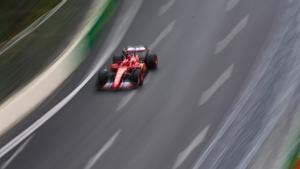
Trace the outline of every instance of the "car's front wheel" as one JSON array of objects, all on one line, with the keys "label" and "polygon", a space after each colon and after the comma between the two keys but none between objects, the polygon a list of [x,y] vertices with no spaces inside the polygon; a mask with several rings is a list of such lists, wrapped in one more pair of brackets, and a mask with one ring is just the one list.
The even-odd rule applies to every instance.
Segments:
[{"label": "car's front wheel", "polygon": [[99,89],[103,87],[107,81],[109,76],[108,77],[109,73],[108,75],[108,70],[106,69],[104,69],[100,71],[98,75],[97,86]]}]

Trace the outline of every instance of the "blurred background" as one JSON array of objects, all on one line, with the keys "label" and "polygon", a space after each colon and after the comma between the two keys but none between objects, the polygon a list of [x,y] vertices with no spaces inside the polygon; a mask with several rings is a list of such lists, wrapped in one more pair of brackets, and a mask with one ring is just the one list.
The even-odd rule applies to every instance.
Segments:
[{"label": "blurred background", "polygon": [[[234,169],[300,169],[299,123],[300,45],[300,0],[184,0],[30,0],[0,1],[0,169],[93,169],[97,168],[112,169]],[[111,56],[120,53],[122,48],[128,45],[146,45],[159,56],[159,69],[146,76],[144,86],[135,90],[107,92],[100,92],[96,90],[98,71],[111,63]]]}]

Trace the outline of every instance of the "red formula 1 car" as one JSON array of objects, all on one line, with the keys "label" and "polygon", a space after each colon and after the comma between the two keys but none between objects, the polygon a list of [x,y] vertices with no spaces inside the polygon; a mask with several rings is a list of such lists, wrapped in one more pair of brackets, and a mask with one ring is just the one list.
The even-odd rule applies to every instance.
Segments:
[{"label": "red formula 1 car", "polygon": [[107,68],[102,69],[99,73],[97,85],[98,89],[103,90],[108,90],[129,89],[136,88],[143,85],[144,78],[149,70],[153,70],[157,68],[158,64],[158,59],[156,54],[151,54],[150,49],[144,46],[138,46],[136,47],[127,47],[122,50],[122,54],[120,55],[113,56],[113,63]]}]

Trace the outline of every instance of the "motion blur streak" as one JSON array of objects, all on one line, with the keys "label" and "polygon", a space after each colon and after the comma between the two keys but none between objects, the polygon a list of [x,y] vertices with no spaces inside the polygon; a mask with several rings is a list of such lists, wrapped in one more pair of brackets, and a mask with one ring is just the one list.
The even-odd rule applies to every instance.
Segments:
[{"label": "motion blur streak", "polygon": [[91,169],[95,164],[108,149],[112,146],[119,135],[120,135],[121,131],[122,130],[118,130],[105,144],[94,157],[90,159],[90,160],[87,164],[84,169]]},{"label": "motion blur streak", "polygon": [[229,11],[233,9],[240,1],[241,0],[228,0],[227,4],[226,11]]},{"label": "motion blur streak", "polygon": [[173,169],[175,169],[179,167],[190,154],[194,149],[202,143],[209,129],[209,126],[205,127],[203,131],[201,131],[197,137],[193,140],[189,146],[178,155],[176,162],[173,167]]},{"label": "motion blur streak", "polygon": [[161,41],[173,30],[174,26],[175,26],[176,20],[172,21],[158,36],[149,46],[150,49],[155,49],[155,48],[159,43]]},{"label": "motion blur streak", "polygon": [[215,51],[215,54],[218,54],[223,51],[236,36],[245,28],[248,22],[249,15],[248,15],[244,17],[233,29],[224,39],[217,43]]},{"label": "motion blur streak", "polygon": [[99,68],[100,67],[101,67],[110,56],[122,39],[129,27],[140,7],[143,1],[139,1],[133,5],[131,9],[125,14],[124,20],[120,21],[120,24],[115,26],[118,26],[116,31],[113,32],[108,39],[106,46],[107,45],[111,47],[107,47],[103,54],[101,58],[93,68],[94,68],[82,82],[68,95],[39,119],[13,139],[0,149],[0,158],[1,158],[12,149],[25,139],[42,125],[46,122],[52,117],[61,109],[71,100],[75,97],[75,96],[86,84],[96,73]]},{"label": "motion blur streak", "polygon": [[119,111],[125,107],[135,95],[137,91],[131,91],[130,93],[123,97],[121,101],[118,106],[117,105],[116,111]]},{"label": "motion blur streak", "polygon": [[[280,22],[278,17],[286,8],[287,1],[275,0],[241,0],[231,12],[224,12],[228,1],[220,0],[192,0],[176,1],[164,16],[156,16],[160,8],[170,0],[152,0],[143,2],[136,18],[128,25],[129,29],[115,51],[119,52],[125,45],[150,44],[176,19],[175,27],[156,46],[154,50],[158,55],[160,65],[157,71],[151,72],[152,76],[148,84],[138,89],[134,97],[122,111],[116,111],[116,107],[129,92],[96,92],[95,87],[97,76],[93,77],[81,91],[55,116],[37,130],[35,137],[35,144],[32,144],[15,159],[10,169],[28,168],[33,169],[82,169],[101,146],[121,128],[122,134],[113,145],[92,168],[115,169],[171,169],[179,158],[177,169],[210,169],[214,167],[218,169],[235,169],[243,161],[251,161],[252,155],[248,157],[249,153],[257,144],[259,148],[271,128],[284,117],[272,112],[272,103],[283,103],[288,100],[291,91],[286,95],[282,94],[284,86],[277,85],[284,80],[290,79],[277,75],[295,67],[282,64],[286,59],[275,59],[274,54],[263,53],[269,45],[277,42],[279,32],[272,31]],[[231,65],[235,65],[229,79],[214,94],[205,105],[197,107],[200,97]],[[247,24],[221,53],[214,55],[216,44],[227,36],[247,15]],[[124,0],[111,24],[122,23],[124,18],[124,11],[128,11],[139,1]],[[104,54],[98,51],[111,47],[107,44],[98,48],[91,56],[91,65],[94,58]],[[200,134],[207,126],[211,126],[205,135]],[[261,82],[269,82],[270,76],[274,79],[272,85]],[[106,31],[123,31],[123,27]],[[273,49],[277,50],[283,44],[279,44]],[[81,78],[81,71],[74,77]],[[264,86],[267,90],[261,91],[260,86]],[[282,96],[286,96],[284,100],[277,99]],[[271,145],[273,151],[278,146]],[[261,148],[258,152],[254,152],[256,158]],[[179,153],[184,152],[178,159]],[[83,72],[88,69],[87,64]],[[77,84],[71,80],[72,85]],[[277,60],[279,64],[273,63]],[[106,64],[112,63],[108,60]]]},{"label": "motion blur streak", "polygon": [[169,0],[169,2],[162,6],[159,11],[159,16],[163,15],[164,14],[173,6],[176,1],[177,0]]},{"label": "motion blur streak", "polygon": [[[288,119],[300,110],[296,107],[299,102],[300,73],[300,56],[299,58],[300,36],[299,13],[289,14],[283,16],[279,26],[273,32],[274,37],[270,39],[270,43],[267,48],[263,53],[263,58],[259,60],[254,68],[251,76],[247,81],[248,83],[244,91],[240,96],[238,101],[232,109],[231,114],[222,128],[207,149],[199,159],[193,169],[204,168],[211,168],[206,166],[211,166],[211,162],[219,156],[221,156],[219,161],[217,161],[218,165],[214,164],[215,168],[226,168],[235,164],[237,169],[243,169],[248,168],[251,163],[255,158],[255,156],[273,130],[275,126],[283,120]],[[278,143],[285,137],[281,134],[277,139]],[[243,157],[242,161],[235,161],[231,160],[239,157]],[[300,10],[298,1],[297,9]],[[269,165],[268,168],[275,168]],[[246,145],[250,142],[250,146]]]},{"label": "motion blur streak", "polygon": [[34,31],[41,25],[46,21],[62,7],[67,1],[68,0],[62,0],[60,3],[51,10],[45,14],[40,17],[34,22],[24,30],[18,34],[10,40],[1,48],[0,49],[0,55],[1,55],[5,52],[10,48],[14,46],[14,45],[25,37],[30,34]]},{"label": "motion blur streak", "polygon": [[230,65],[220,77],[216,80],[212,86],[203,93],[198,104],[198,106],[201,106],[207,102],[221,86],[229,79],[232,73],[234,67],[233,63],[232,65]]},{"label": "motion blur streak", "polygon": [[30,142],[34,136],[33,134],[32,136],[26,139],[17,149],[10,157],[8,160],[1,165],[0,169],[6,169],[9,165],[18,155],[19,154],[23,151]]}]

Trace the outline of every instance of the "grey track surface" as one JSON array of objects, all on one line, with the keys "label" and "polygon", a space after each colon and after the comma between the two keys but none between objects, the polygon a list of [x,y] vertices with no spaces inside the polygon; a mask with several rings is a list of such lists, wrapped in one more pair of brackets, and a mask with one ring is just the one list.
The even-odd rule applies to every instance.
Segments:
[{"label": "grey track surface", "polygon": [[[260,100],[263,105],[269,105],[274,100],[265,98],[272,92],[266,90],[267,95],[262,95],[264,90],[253,92],[252,98],[259,97],[258,101],[248,100],[255,109],[250,109],[246,106],[240,109],[234,107],[234,103],[239,100],[241,94],[251,81],[249,81],[252,67],[262,58],[273,36],[274,27],[279,23],[279,16],[287,5],[277,0],[240,0],[234,8],[226,12],[226,6],[229,1],[219,0],[177,0],[163,15],[159,16],[159,12],[162,6],[172,1],[151,0],[144,2],[137,16],[116,51],[129,44],[146,44],[150,45],[157,40],[158,44],[153,49],[159,56],[159,69],[147,77],[148,82],[138,90],[118,92],[96,92],[94,88],[96,77],[92,79],[72,101],[64,107],[61,111],[38,130],[28,145],[14,160],[7,169],[83,169],[94,155],[115,135],[115,139],[112,145],[94,164],[93,169],[171,169],[176,162],[177,157],[193,140],[200,133],[207,127],[207,133],[201,143],[196,146],[178,168],[183,169],[194,167],[204,169],[214,168],[221,169],[248,168],[253,164],[251,154],[259,142],[256,138],[264,134],[267,117],[270,117],[269,108],[260,105]],[[233,30],[238,30],[237,25],[242,28],[223,50],[215,53],[216,44],[224,39]],[[125,0],[122,4],[116,17],[121,17],[135,0]],[[132,95],[132,99],[118,110],[118,106]],[[101,49],[93,54],[94,58],[101,57]],[[232,117],[230,126],[226,127],[228,117]],[[275,67],[281,64],[279,60],[271,65]],[[262,111],[256,111],[262,106]],[[237,112],[241,116],[234,116]],[[114,134],[119,131],[118,135]]]}]

